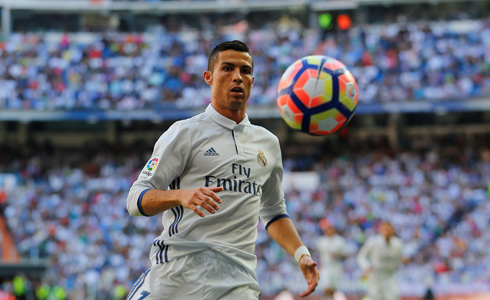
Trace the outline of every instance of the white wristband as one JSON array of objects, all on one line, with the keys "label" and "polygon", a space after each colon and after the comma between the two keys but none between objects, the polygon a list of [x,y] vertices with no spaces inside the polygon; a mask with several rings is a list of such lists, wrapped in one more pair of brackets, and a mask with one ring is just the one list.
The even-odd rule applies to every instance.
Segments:
[{"label": "white wristband", "polygon": [[305,255],[312,256],[305,245],[301,245],[303,246],[298,247],[294,254],[294,256],[295,260],[299,263],[300,260],[303,255]]}]

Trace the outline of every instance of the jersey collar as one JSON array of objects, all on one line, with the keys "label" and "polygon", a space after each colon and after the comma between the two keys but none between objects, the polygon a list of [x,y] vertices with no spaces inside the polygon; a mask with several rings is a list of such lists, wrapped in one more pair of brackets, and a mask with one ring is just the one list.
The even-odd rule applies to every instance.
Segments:
[{"label": "jersey collar", "polygon": [[238,124],[237,124],[232,120],[220,114],[212,105],[213,104],[209,104],[205,111],[206,114],[217,123],[231,130],[235,129],[235,127],[242,125],[249,125],[250,123],[247,113],[245,116],[243,120]]}]

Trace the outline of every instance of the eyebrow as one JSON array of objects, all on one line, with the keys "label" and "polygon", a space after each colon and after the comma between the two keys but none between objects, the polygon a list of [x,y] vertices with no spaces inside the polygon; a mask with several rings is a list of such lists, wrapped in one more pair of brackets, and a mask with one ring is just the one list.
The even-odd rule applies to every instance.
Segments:
[{"label": "eyebrow", "polygon": [[[226,65],[236,67],[236,65],[232,63],[228,62],[222,62],[221,65]],[[251,70],[252,68],[252,66],[248,65],[243,65],[239,67],[242,68],[247,68]]]}]

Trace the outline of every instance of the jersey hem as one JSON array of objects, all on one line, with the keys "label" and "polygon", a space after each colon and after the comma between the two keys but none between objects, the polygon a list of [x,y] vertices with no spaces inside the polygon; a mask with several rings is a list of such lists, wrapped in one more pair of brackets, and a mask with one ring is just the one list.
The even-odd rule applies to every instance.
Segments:
[{"label": "jersey hem", "polygon": [[142,204],[141,204],[143,196],[146,192],[150,190],[151,189],[147,189],[143,191],[142,191],[139,196],[137,202],[138,211],[139,211],[141,215],[148,217],[150,216],[146,214],[145,214],[142,208]]},{"label": "jersey hem", "polygon": [[266,230],[268,230],[268,227],[274,222],[280,219],[285,218],[289,218],[291,217],[287,214],[281,214],[276,216],[275,216],[272,220],[268,222],[268,223],[265,227]]}]

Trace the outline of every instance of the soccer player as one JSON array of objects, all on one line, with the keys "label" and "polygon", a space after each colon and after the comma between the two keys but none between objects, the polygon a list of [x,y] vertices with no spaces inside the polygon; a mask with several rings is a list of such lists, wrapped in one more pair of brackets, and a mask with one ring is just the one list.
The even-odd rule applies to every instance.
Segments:
[{"label": "soccer player", "polygon": [[128,295],[128,299],[245,299],[258,299],[260,291],[255,272],[256,265],[255,246],[259,216],[274,240],[296,259],[307,283],[307,287],[299,296],[307,296],[315,290],[320,273],[287,213],[281,184],[283,171],[280,147],[277,137],[265,129],[251,124],[246,113],[246,105],[254,82],[252,57],[246,44],[236,40],[218,44],[209,55],[208,70],[204,72],[204,81],[211,86],[212,101],[205,112],[191,118],[174,123],[156,142],[152,155],[129,191],[127,206],[129,213],[134,216],[152,216],[163,212],[162,221],[165,229],[154,241],[150,252],[151,268],[141,275]]},{"label": "soccer player", "polygon": [[399,299],[399,293],[396,275],[396,271],[401,264],[408,262],[408,258],[404,258],[402,255],[403,242],[400,238],[396,237],[394,228],[390,222],[385,221],[379,224],[379,235],[368,238],[358,253],[358,263],[365,276],[368,280],[368,295],[371,300],[395,300]]},{"label": "soccer player", "polygon": [[329,223],[325,218],[320,221],[320,226],[324,232],[324,236],[318,239],[317,245],[317,249],[320,259],[320,276],[319,287],[323,289],[324,293],[323,300],[333,300],[336,291],[343,273],[342,261],[348,256],[346,239],[338,234],[334,226]]}]

